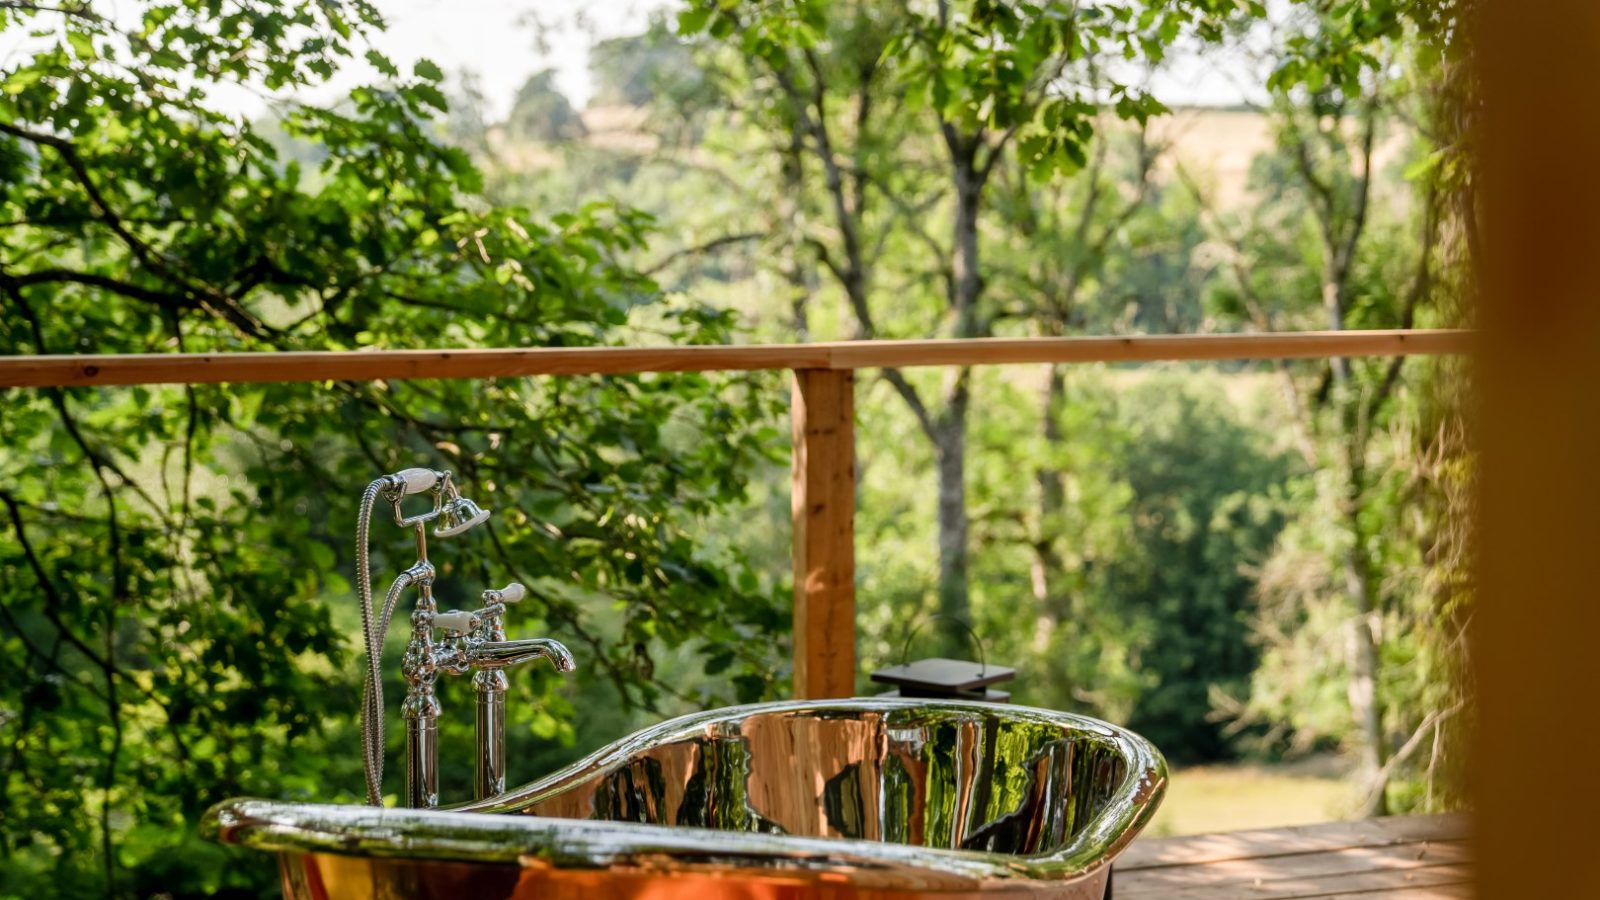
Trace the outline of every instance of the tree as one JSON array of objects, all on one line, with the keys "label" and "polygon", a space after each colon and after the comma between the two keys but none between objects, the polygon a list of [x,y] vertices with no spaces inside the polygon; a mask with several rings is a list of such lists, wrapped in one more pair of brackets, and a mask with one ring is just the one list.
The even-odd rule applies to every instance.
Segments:
[{"label": "tree", "polygon": [[[995,212],[1011,242],[996,259],[992,289],[1000,298],[996,321],[1012,318],[1039,335],[1057,338],[1079,332],[1107,333],[1116,329],[1114,303],[1123,272],[1107,273],[1108,263],[1121,251],[1125,253],[1129,227],[1138,214],[1149,211],[1153,166],[1161,148],[1152,145],[1142,124],[1126,144],[1119,141],[1127,136],[1100,128],[1083,171],[1043,178],[1032,177],[1021,160],[1001,172]],[[1034,473],[1037,508],[1027,539],[1034,553],[1030,566],[1034,598],[1043,617],[1058,627],[1073,620],[1072,573],[1062,548],[1071,531],[1064,520],[1069,472],[1062,466],[1066,393],[1065,366],[1048,366],[1038,402],[1044,453]]]},{"label": "tree", "polygon": [[505,125],[510,136],[519,140],[549,143],[581,137],[587,132],[582,119],[555,83],[555,71],[543,70],[530,76],[518,90]]},{"label": "tree", "polygon": [[[1436,5],[1375,3],[1291,11],[1273,41],[1272,114],[1277,144],[1275,153],[1257,163],[1256,186],[1266,198],[1242,230],[1212,209],[1209,223],[1223,251],[1226,287],[1218,294],[1219,308],[1249,328],[1268,330],[1313,325],[1336,331],[1348,328],[1411,328],[1431,314],[1437,301],[1437,248],[1445,198],[1425,167],[1412,167],[1423,188],[1410,214],[1411,236],[1400,222],[1378,220],[1376,145],[1414,119],[1404,103],[1417,94],[1395,75],[1406,65],[1427,67],[1426,55],[1407,58],[1407,38],[1426,48],[1438,26]],[[1405,535],[1395,522],[1394,450],[1379,446],[1386,433],[1406,428],[1416,412],[1404,403],[1404,358],[1364,362],[1335,358],[1308,379],[1279,364],[1284,393],[1296,419],[1297,442],[1306,467],[1319,470],[1317,504],[1330,518],[1332,539],[1301,542],[1320,546],[1338,574],[1336,591],[1350,607],[1343,621],[1343,680],[1364,786],[1361,811],[1370,816],[1387,810],[1389,780],[1399,748],[1390,738],[1395,718],[1418,719],[1431,728],[1442,710],[1403,698],[1396,716],[1386,707],[1385,658],[1410,653],[1408,629],[1384,626],[1393,617],[1429,628],[1391,575]],[[1291,637],[1278,659],[1315,658]],[[1301,611],[1318,596],[1294,588],[1273,604],[1294,608],[1287,598],[1302,592]],[[1266,704],[1286,699],[1269,686],[1262,698]]]},{"label": "tree", "polygon": [[[1111,56],[1154,60],[1189,25],[1213,37],[1215,4],[1114,5],[1084,12],[1040,3],[938,2],[927,6],[877,3],[826,4],[812,0],[789,0],[771,4],[693,3],[679,18],[680,29],[750,61],[742,82],[760,98],[751,105],[758,113],[790,123],[795,138],[772,149],[799,160],[795,170],[819,195],[819,214],[792,239],[810,252],[847,301],[856,338],[904,336],[981,337],[995,334],[998,313],[986,294],[984,243],[979,222],[1001,162],[1014,154],[1024,169],[1041,176],[1081,168],[1100,111],[1141,121],[1162,108],[1148,94],[1130,85],[1090,76],[1096,63]],[[934,450],[938,489],[939,608],[951,646],[962,640],[961,622],[969,619],[969,522],[966,497],[966,440],[972,397],[971,372],[957,367],[937,387],[921,386],[896,369],[882,375],[911,411]],[[915,287],[910,305],[883,284],[884,252],[901,233],[927,253],[926,269],[906,275]],[[951,231],[944,237],[928,231],[924,221],[934,208],[948,211]]]},{"label": "tree", "polygon": [[1126,434],[1122,460],[1132,499],[1128,515],[1132,533],[1126,551],[1105,563],[1103,594],[1122,615],[1141,622],[1149,636],[1140,651],[1141,670],[1151,682],[1139,695],[1126,722],[1168,752],[1174,762],[1225,759],[1237,752],[1225,724],[1212,715],[1210,697],[1219,690],[1235,693],[1246,690],[1259,662],[1259,649],[1249,640],[1257,572],[1270,556],[1290,511],[1286,489],[1292,470],[1284,453],[1272,447],[1265,430],[1245,421],[1227,404],[1216,381],[1199,380],[1192,374],[1161,374],[1119,397],[1117,413]]},{"label": "tree", "polygon": [[595,83],[593,104],[618,104],[642,107],[660,103],[671,103],[679,106],[694,102],[704,88],[704,76],[695,65],[689,50],[674,34],[669,21],[657,14],[641,34],[607,38],[596,42],[591,48],[589,67]]},{"label": "tree", "polygon": [[[697,523],[738,498],[779,437],[769,383],[674,374],[638,378],[245,385],[0,392],[0,894],[40,896],[273,893],[270,859],[237,860],[195,837],[194,824],[208,804],[238,793],[349,801],[357,796],[355,625],[348,597],[353,493],[377,474],[415,464],[449,468],[495,514],[490,527],[439,551],[445,603],[515,577],[536,595],[515,626],[572,642],[596,706],[633,709],[761,696],[771,690],[783,628],[779,586],[755,577],[735,550],[708,550],[695,537]],[[728,341],[732,317],[704,306],[667,299],[623,261],[644,244],[649,218],[613,204],[543,215],[485,202],[468,156],[433,140],[444,105],[438,68],[423,60],[406,76],[365,41],[383,22],[369,3],[148,3],[137,17],[112,16],[98,4],[0,4],[0,28],[31,34],[0,70],[0,353],[347,349],[439,345],[584,345],[626,340],[644,329],[678,343]],[[513,679],[519,710],[538,710],[511,735],[526,755],[553,739],[572,740],[572,708],[557,678],[532,672]],[[222,85],[245,85],[279,99],[283,132],[317,148],[315,170],[281,158],[259,128],[218,109],[209,98]],[[317,84],[358,53],[385,76],[335,108],[289,103],[287,92]],[[678,647],[708,674],[704,695],[688,695],[684,674],[656,671],[657,656]],[[469,759],[470,729],[461,719],[445,723],[446,758]],[[403,567],[406,543],[378,540],[376,566]],[[445,789],[465,796],[466,772],[451,772]],[[462,710],[468,688],[450,685],[447,705]]]}]

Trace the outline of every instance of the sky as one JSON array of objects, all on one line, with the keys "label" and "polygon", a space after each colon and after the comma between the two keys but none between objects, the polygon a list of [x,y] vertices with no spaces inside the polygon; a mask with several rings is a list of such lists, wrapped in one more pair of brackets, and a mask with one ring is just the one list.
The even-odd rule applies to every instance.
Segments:
[{"label": "sky", "polygon": [[[492,0],[373,0],[387,21],[386,31],[372,35],[372,44],[407,72],[414,61],[425,58],[439,65],[451,79],[468,70],[478,76],[490,120],[505,118],[517,89],[534,73],[548,68],[557,71],[557,85],[580,109],[594,92],[587,66],[589,46],[598,39],[642,32],[652,11],[677,5],[671,0],[539,0],[518,3]],[[360,58],[348,62],[328,83],[301,98],[320,103],[334,102],[356,85],[382,80],[374,70]],[[266,100],[250,91],[223,88],[210,91],[212,104],[251,119],[266,111]]]},{"label": "sky", "polygon": [[587,67],[589,46],[598,39],[642,32],[652,11],[678,5],[667,0],[539,0],[535,2],[509,2],[490,0],[375,0],[389,22],[388,30],[373,42],[395,60],[430,59],[452,74],[467,69],[478,74],[491,118],[501,118],[509,111],[514,93],[535,71],[555,69],[559,88],[581,109],[594,91]]}]

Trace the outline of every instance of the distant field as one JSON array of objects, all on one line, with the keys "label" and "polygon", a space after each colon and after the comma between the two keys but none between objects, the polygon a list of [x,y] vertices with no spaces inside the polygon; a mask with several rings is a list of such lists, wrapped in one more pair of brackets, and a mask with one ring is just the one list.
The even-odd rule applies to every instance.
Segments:
[{"label": "distant field", "polygon": [[1174,771],[1164,802],[1146,833],[1153,836],[1182,835],[1219,831],[1300,825],[1343,818],[1352,804],[1352,792],[1343,762],[1332,756],[1279,765],[1224,765],[1191,767]]}]

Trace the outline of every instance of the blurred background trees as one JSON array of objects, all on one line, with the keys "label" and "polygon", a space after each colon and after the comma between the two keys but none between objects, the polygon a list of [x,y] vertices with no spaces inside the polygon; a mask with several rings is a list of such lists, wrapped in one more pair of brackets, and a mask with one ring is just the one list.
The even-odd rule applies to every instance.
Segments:
[{"label": "blurred background trees", "polygon": [[[1464,157],[1473,118],[1450,6],[1406,2],[1118,4],[1072,11],[1034,3],[695,3],[663,8],[639,34],[595,41],[588,103],[569,100],[549,70],[532,73],[503,113],[489,110],[479,78],[386,58],[370,46],[384,4],[185,3],[0,5],[8,56],[0,107],[0,353],[619,344],[1415,327],[1461,323],[1474,234]],[[197,841],[192,826],[207,804],[238,793],[356,802],[357,613],[350,599],[354,498],[371,477],[413,464],[446,467],[495,514],[493,528],[438,547],[446,599],[519,577],[535,591],[511,625],[568,641],[581,661],[571,681],[533,670],[514,677],[514,775],[531,777],[663,715],[787,692],[787,433],[783,380],[769,376],[657,377],[0,392],[0,895],[271,894],[272,866]],[[1133,725],[1181,765],[1324,758],[1355,776],[1321,816],[1455,805],[1456,732],[1468,716],[1466,487],[1472,475],[1457,372],[1444,362],[1334,360],[1230,365],[885,371],[858,384],[861,671],[897,661],[912,626],[927,623],[910,652],[963,653],[970,621],[990,658],[1020,666],[1019,702],[1083,711]],[[1175,57],[1212,52],[1247,59],[1261,90],[1237,110],[1165,109],[1153,87]],[[319,105],[304,95],[359,59],[376,81]],[[224,110],[230,89],[270,95],[269,113],[252,121]],[[466,718],[446,717],[445,758],[468,759]],[[406,544],[376,527],[379,570],[403,566]],[[447,792],[465,797],[467,768],[446,766]]]},{"label": "blurred background trees", "polygon": [[[235,794],[347,798],[355,784],[355,620],[350,602],[353,492],[378,474],[417,464],[449,468],[496,517],[486,536],[439,549],[442,597],[461,597],[516,577],[539,599],[515,627],[524,634],[559,633],[584,655],[582,686],[564,695],[548,672],[519,677],[519,749],[591,745],[625,728],[627,713],[757,699],[776,689],[785,623],[778,581],[746,567],[739,547],[700,541],[701,521],[743,497],[748,477],[779,453],[779,387],[775,379],[668,375],[643,378],[8,391],[0,423],[0,503],[6,512],[0,554],[0,717],[5,729],[0,894],[201,895],[270,885],[270,867],[235,868],[193,831],[208,804]],[[322,79],[378,20],[369,6],[152,4],[131,22],[75,6],[65,13],[0,10],[10,27],[40,29],[35,52],[7,70],[0,107],[2,348],[8,353],[351,349],[387,346],[725,342],[733,337],[732,313],[663,294],[622,260],[645,243],[650,217],[610,203],[539,212],[486,202],[467,152],[438,141],[439,70],[423,61],[406,75],[373,51],[364,52],[390,79],[334,107],[291,106],[268,132],[207,107],[204,89],[250,79],[275,89]],[[409,564],[406,539],[376,526],[376,566],[392,571]],[[718,677],[707,682],[656,667],[662,647]],[[470,726],[458,718],[444,737],[447,758],[470,758]],[[572,716],[573,698],[616,715]],[[447,790],[465,797],[468,773],[456,769]]]}]

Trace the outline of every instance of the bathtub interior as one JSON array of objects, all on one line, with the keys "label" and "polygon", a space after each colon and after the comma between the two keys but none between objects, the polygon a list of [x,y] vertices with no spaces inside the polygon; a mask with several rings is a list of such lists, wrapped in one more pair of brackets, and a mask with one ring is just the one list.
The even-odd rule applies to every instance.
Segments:
[{"label": "bathtub interior", "polygon": [[531,787],[493,809],[497,812],[796,836],[856,839],[941,849],[977,850],[1010,855],[1051,854],[1066,845],[1127,788],[1130,761],[1125,743],[1090,719],[1070,726],[1059,716],[1035,715],[1021,708],[977,705],[961,706],[756,711],[650,736]]}]

